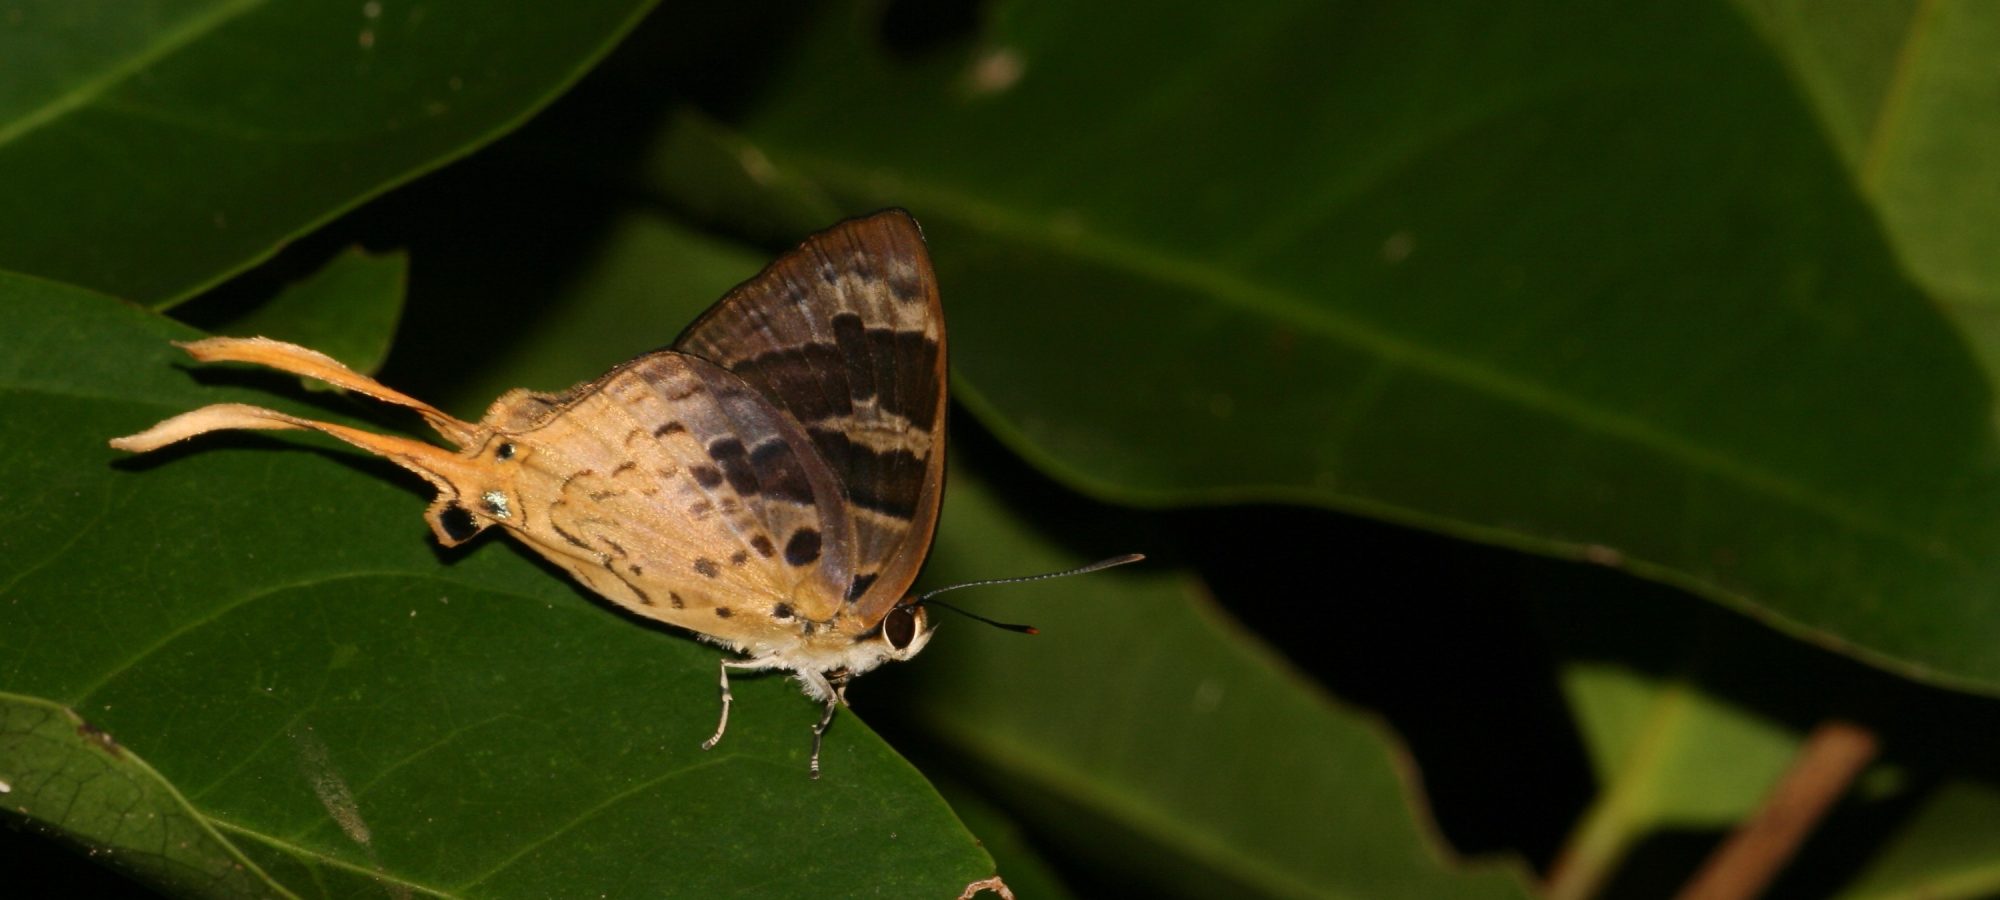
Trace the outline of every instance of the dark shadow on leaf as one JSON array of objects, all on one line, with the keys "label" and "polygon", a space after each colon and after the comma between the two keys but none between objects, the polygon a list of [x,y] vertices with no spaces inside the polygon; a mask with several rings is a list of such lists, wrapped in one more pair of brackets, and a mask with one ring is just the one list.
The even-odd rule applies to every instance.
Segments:
[{"label": "dark shadow on leaf", "polygon": [[54,895],[100,898],[107,900],[153,898],[159,895],[118,874],[112,866],[107,866],[88,851],[77,847],[73,842],[54,836],[39,826],[33,826],[9,813],[0,813],[0,871],[4,871],[9,884],[24,890],[34,890],[33,886],[44,886]]},{"label": "dark shadow on leaf", "polygon": [[882,46],[897,59],[911,60],[961,49],[977,37],[989,5],[978,0],[893,0],[883,8],[879,18],[878,33]]},{"label": "dark shadow on leaf", "polygon": [[1627,863],[1597,896],[1622,900],[1665,900],[1674,896],[1690,875],[1724,838],[1722,833],[1705,830],[1671,830],[1648,836],[1631,849]]},{"label": "dark shadow on leaf", "polygon": [[1402,737],[1416,765],[1439,827],[1461,854],[1511,850],[1546,865],[1590,795],[1589,769],[1522,591],[1519,554],[1332,512],[1277,506],[1245,506],[1187,512],[1183,519],[1219,601],[1342,699],[1379,711]]}]

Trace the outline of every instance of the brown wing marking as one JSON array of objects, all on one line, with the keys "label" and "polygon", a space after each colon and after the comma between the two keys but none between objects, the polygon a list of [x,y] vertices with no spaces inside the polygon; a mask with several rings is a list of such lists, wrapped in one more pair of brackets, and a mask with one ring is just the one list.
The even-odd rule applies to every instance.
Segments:
[{"label": "brown wing marking", "polygon": [[720,364],[759,390],[803,427],[839,481],[854,523],[854,573],[844,592],[862,622],[873,623],[907,592],[921,566],[935,527],[943,480],[946,397],[946,334],[934,275],[916,222],[899,209],[848,221],[815,236],[730,293],[683,334],[675,347]]}]

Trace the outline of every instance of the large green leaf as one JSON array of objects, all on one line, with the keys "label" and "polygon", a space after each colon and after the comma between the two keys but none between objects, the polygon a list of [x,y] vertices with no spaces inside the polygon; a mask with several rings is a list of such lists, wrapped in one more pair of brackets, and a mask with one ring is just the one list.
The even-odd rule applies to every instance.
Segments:
[{"label": "large green leaf", "polygon": [[[265,438],[219,439],[142,460],[121,459],[103,442],[200,403],[231,399],[271,403],[294,382],[284,377],[190,372],[167,342],[188,330],[128,306],[49,283],[0,275],[0,444],[5,462],[0,502],[0,691],[74,710],[148,763],[199,817],[200,828],[301,896],[358,896],[390,889],[489,897],[667,893],[700,896],[892,893],[948,896],[991,871],[991,863],[924,780],[855,719],[845,717],[828,736],[826,778],[809,782],[804,769],[813,709],[782,679],[743,679],[728,739],[712,754],[698,749],[715,716],[714,650],[614,614],[511,546],[492,540],[467,553],[440,554],[426,535],[415,485],[376,462]],[[116,843],[120,835],[79,830],[74,837],[115,853],[158,851]],[[40,805],[28,810],[50,828],[70,824]],[[9,783],[32,783],[41,771],[8,771]]]},{"label": "large green leaf", "polygon": [[743,202],[759,214],[906,204],[926,224],[949,299],[961,395],[1015,447],[1073,483],[1133,501],[1170,504],[1265,497],[1322,504],[1612,565],[1690,588],[1911,674],[1990,690],[2000,679],[2000,464],[1991,424],[1993,387],[1926,287],[1907,278],[1877,216],[1772,45],[1738,8],[1715,1],[1585,9],[1571,4],[1382,6],[1289,2],[1173,8],[1019,0],[999,7],[965,49],[889,53],[871,16],[829,16],[723,133],[683,124],[669,132],[653,171],[675,197],[721,215]]},{"label": "large green leaf", "polygon": [[108,4],[53,0],[22,0],[2,5],[5,53],[0,53],[0,268],[81,284],[150,303],[175,300],[262,259],[291,237],[400,181],[450,160],[521,122],[594,63],[652,4],[650,0],[585,0],[557,5],[467,2],[188,0]]}]

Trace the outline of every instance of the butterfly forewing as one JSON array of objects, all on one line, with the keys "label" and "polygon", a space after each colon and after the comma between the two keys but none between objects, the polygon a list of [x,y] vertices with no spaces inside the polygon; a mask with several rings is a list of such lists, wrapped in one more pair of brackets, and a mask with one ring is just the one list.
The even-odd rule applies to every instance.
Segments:
[{"label": "butterfly forewing", "polygon": [[562,396],[516,393],[489,411],[485,424],[496,431],[478,452],[495,459],[494,471],[516,473],[500,487],[466,491],[486,504],[481,513],[498,516],[489,490],[500,490],[501,521],[602,594],[641,614],[749,645],[776,621],[832,618],[838,604],[813,604],[810,598],[829,597],[850,581],[851,538],[838,485],[802,429],[741,379],[704,360],[669,351],[644,356]]},{"label": "butterfly forewing", "polygon": [[726,296],[682,335],[675,348],[718,363],[755,388],[804,429],[839,486],[852,527],[852,572],[839,592],[860,622],[872,625],[907,592],[921,566],[935,527],[942,490],[945,434],[945,333],[935,280],[917,223],[899,209],[845,222],[814,237]]}]

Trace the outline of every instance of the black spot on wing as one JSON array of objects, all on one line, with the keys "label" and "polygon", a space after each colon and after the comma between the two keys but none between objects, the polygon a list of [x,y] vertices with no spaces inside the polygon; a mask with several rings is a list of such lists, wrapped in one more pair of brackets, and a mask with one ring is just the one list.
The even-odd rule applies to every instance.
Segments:
[{"label": "black spot on wing", "polygon": [[694,570],[701,575],[708,578],[717,578],[721,571],[721,567],[715,560],[704,557],[700,557],[694,561],[693,566]]},{"label": "black spot on wing", "polygon": [[687,429],[684,424],[678,421],[669,421],[657,427],[653,430],[654,437],[665,437],[669,435],[676,434],[685,433]]},{"label": "black spot on wing", "polygon": [[785,547],[785,559],[791,565],[800,567],[812,564],[819,558],[821,547],[821,535],[817,530],[810,528],[800,528],[792,534]]},{"label": "black spot on wing", "polygon": [[868,572],[854,576],[847,591],[846,600],[851,603],[856,601],[877,581],[877,572]]},{"label": "black spot on wing", "polygon": [[705,489],[713,489],[720,486],[725,479],[723,473],[713,466],[701,465],[690,467],[690,472],[701,487]]},{"label": "black spot on wing", "polygon": [[470,513],[461,506],[454,504],[444,508],[439,515],[439,522],[447,536],[454,541],[465,541],[477,534],[480,530]]},{"label": "black spot on wing", "polygon": [[775,548],[769,537],[763,534],[756,534],[751,540],[751,545],[761,557],[768,559],[775,555]]}]

